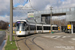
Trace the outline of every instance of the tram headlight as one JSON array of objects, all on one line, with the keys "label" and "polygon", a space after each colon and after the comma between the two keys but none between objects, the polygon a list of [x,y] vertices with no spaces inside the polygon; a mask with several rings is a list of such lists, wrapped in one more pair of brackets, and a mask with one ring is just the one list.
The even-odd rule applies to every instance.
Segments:
[{"label": "tram headlight", "polygon": [[21,33],[21,31],[18,32]]}]

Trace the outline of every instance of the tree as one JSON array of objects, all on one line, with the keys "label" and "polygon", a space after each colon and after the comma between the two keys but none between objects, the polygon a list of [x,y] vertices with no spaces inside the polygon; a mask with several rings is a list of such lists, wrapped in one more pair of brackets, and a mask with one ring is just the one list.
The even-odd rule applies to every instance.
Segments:
[{"label": "tree", "polygon": [[0,29],[7,29],[8,28],[8,24],[10,23],[6,22],[5,22],[1,20],[0,23]]}]

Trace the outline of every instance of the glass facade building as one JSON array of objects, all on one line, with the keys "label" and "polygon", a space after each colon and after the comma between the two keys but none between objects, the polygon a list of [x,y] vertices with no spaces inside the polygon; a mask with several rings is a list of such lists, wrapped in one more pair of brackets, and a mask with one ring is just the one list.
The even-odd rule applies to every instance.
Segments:
[{"label": "glass facade building", "polygon": [[[34,12],[34,18],[37,22],[38,23],[44,22],[45,23],[49,24],[50,22],[50,17],[51,11],[49,10],[45,10],[43,11],[38,11]],[[52,9],[52,16],[56,16],[65,15],[69,16],[69,12],[75,11],[75,7],[70,7],[72,8],[64,8],[56,9]],[[73,14],[72,13],[72,15],[73,15]]]}]

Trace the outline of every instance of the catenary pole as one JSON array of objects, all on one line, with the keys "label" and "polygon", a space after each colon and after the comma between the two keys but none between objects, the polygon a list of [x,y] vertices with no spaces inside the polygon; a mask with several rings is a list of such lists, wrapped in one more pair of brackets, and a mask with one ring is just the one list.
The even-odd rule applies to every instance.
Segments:
[{"label": "catenary pole", "polygon": [[10,41],[14,40],[12,39],[13,33],[13,0],[10,0]]},{"label": "catenary pole", "polygon": [[[71,34],[73,34],[73,22],[70,21],[71,27]],[[72,12],[70,7],[69,11]]]},{"label": "catenary pole", "polygon": [[50,12],[51,10],[50,17],[50,21],[51,29],[50,27],[51,30],[51,34],[52,32],[52,19],[51,21],[52,15],[52,8],[54,7],[50,7]]}]

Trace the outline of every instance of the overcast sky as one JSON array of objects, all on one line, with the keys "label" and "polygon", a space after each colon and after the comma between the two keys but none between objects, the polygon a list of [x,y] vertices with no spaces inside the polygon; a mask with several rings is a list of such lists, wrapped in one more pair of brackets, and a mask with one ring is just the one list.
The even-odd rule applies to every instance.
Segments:
[{"label": "overcast sky", "polygon": [[[75,0],[29,0],[32,2],[30,2],[26,0],[13,0],[13,4],[14,2],[13,6],[16,7],[23,7],[27,8],[27,7],[31,8],[32,5],[33,9],[40,10],[45,10],[49,9],[50,5],[51,6],[54,8],[64,8],[71,7],[75,7]],[[10,15],[10,0],[0,0],[0,6],[1,4],[0,9],[0,20],[3,20],[9,22],[10,20],[9,21]],[[23,19],[27,18],[27,13],[32,11],[34,10],[20,10],[16,9],[18,10],[13,10],[13,20],[14,22],[19,19]]]}]

